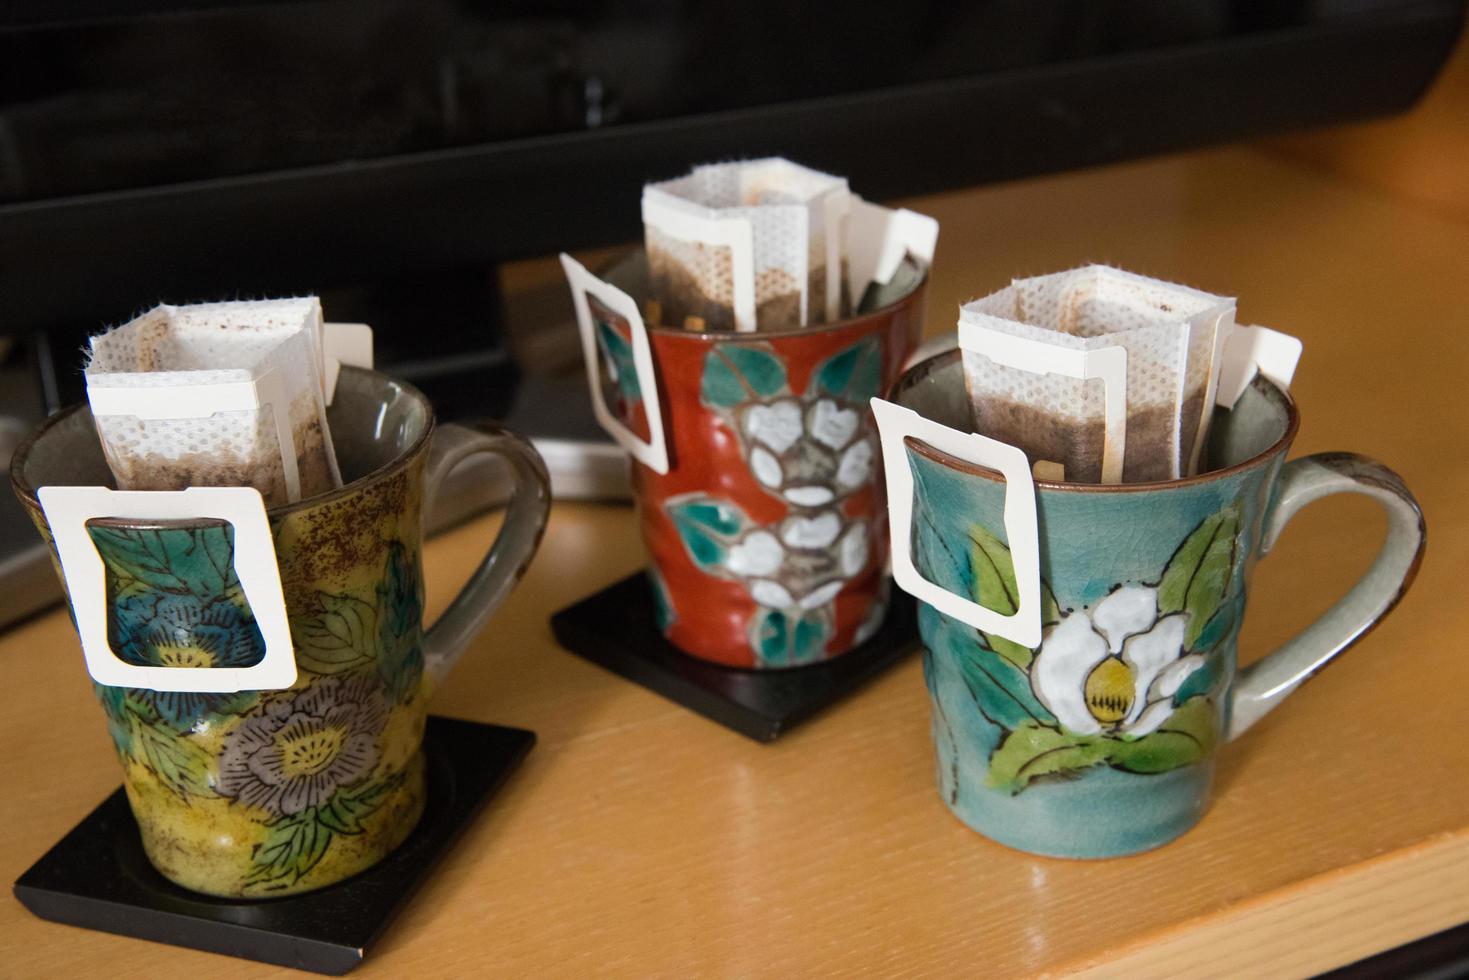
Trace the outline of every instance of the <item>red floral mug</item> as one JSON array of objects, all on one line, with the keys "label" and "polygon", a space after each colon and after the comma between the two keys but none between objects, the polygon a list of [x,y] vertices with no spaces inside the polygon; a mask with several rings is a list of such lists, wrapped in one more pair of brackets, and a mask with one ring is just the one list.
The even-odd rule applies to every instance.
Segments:
[{"label": "red floral mug", "polygon": [[634,457],[632,479],[661,627],[673,645],[698,658],[746,668],[787,668],[820,662],[849,651],[879,629],[886,611],[888,590],[886,509],[876,430],[867,401],[892,385],[921,332],[925,271],[908,259],[866,312],[823,326],[747,333],[693,331],[645,324],[635,296],[646,296],[646,267],[640,252],[609,269],[605,282],[563,255],[578,315],[595,409],[602,425]]}]

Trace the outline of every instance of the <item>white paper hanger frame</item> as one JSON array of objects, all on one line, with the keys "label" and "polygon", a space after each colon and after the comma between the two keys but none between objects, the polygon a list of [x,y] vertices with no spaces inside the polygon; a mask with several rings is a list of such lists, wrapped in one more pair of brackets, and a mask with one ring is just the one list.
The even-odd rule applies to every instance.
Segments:
[{"label": "white paper hanger frame", "polygon": [[373,335],[370,325],[359,323],[323,323],[322,328],[322,341],[324,364],[323,383],[325,404],[331,406],[342,366],[372,369],[374,361]]},{"label": "white paper hanger frame", "polygon": [[906,209],[891,209],[864,200],[853,193],[849,214],[847,236],[848,270],[848,287],[854,303],[859,301],[869,284],[874,282],[884,285],[890,283],[907,254],[926,268],[931,266],[940,226],[934,218]]},{"label": "white paper hanger frame", "polygon": [[[670,466],[650,342],[645,324],[637,303],[629,294],[593,275],[571,256],[562,253],[560,258],[571,289],[594,414],[602,428],[635,459],[661,475],[666,475]],[[588,296],[593,296],[628,322],[635,369],[648,423],[649,441],[644,441],[629,429],[607,406],[600,376],[600,358]]]},{"label": "white paper hanger frame", "polygon": [[1287,392],[1303,351],[1303,343],[1297,338],[1264,326],[1252,325],[1234,325],[1224,345],[1223,362],[1214,402],[1226,408],[1232,408],[1258,372]]},{"label": "white paper hanger frame", "polygon": [[[296,681],[297,669],[273,541],[261,493],[251,487],[193,487],[179,491],[117,491],[98,486],[46,486],[37,493],[53,537],[90,675],[100,685],[172,692],[217,693],[288,688]],[[133,665],[118,659],[109,642],[105,564],[85,528],[90,519],[103,517],[152,521],[218,518],[234,526],[234,569],[265,643],[264,659],[251,667],[186,668]]]},{"label": "white paper hanger frame", "polygon": [[[926,419],[912,410],[875,397],[870,401],[880,433],[888,502],[893,579],[900,588],[943,613],[970,626],[1032,648],[1041,645],[1042,623],[1037,508],[1033,481],[1026,453],[1014,446],[974,433],[965,433]],[[1016,611],[1007,616],[945,589],[922,576],[911,559],[913,482],[905,441],[910,436],[963,461],[998,471],[1005,479],[1004,521],[1019,595]]]}]

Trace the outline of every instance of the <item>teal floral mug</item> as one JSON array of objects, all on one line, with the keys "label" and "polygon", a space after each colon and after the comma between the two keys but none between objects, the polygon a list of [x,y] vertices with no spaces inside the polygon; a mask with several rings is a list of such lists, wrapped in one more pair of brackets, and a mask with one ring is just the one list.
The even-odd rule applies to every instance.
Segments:
[{"label": "teal floral mug", "polygon": [[[1205,813],[1218,747],[1238,736],[1390,611],[1410,584],[1422,555],[1425,528],[1417,503],[1397,475],[1365,457],[1335,452],[1285,462],[1300,420],[1289,394],[1258,375],[1231,410],[1217,411],[1201,475],[1167,482],[1102,485],[1034,481],[1032,540],[1011,540],[1015,513],[1033,507],[1014,484],[1027,482],[1023,455],[1013,481],[962,456],[970,416],[957,350],[916,363],[899,379],[890,404],[875,400],[891,498],[906,490],[912,508],[902,526],[895,506],[892,533],[908,535],[908,549],[894,543],[895,577],[903,557],[920,579],[920,620],[940,792],[950,809],[968,825],[1002,844],[1044,855],[1091,858],[1129,854],[1161,845],[1188,830]],[[1390,529],[1374,565],[1330,610],[1281,649],[1237,673],[1236,646],[1252,570],[1297,510],[1326,495],[1364,493],[1386,508]],[[1009,623],[1026,607],[1038,629],[1020,642],[970,622]]]},{"label": "teal floral mug", "polygon": [[[376,864],[408,836],[424,809],[426,787],[422,743],[428,696],[519,579],[540,541],[550,502],[546,469],[529,443],[489,423],[435,427],[431,407],[418,391],[370,371],[343,368],[328,417],[345,486],[267,512],[296,667],[294,684],[281,690],[169,691],[95,684],[124,773],[124,785],[150,861],[162,874],[183,887],[218,896],[259,897],[295,894],[334,883]],[[104,568],[107,647],[130,666],[202,671],[254,667],[267,655],[262,633],[236,570],[235,527],[214,519],[155,521],[97,518],[85,526]],[[421,547],[425,487],[436,488],[460,460],[485,452],[503,458],[516,486],[498,537],[470,581],[431,629],[423,630]],[[45,486],[107,486],[112,482],[89,412],[80,405],[50,418],[14,455],[11,476],[15,491],[47,541],[55,547],[38,491]]]}]

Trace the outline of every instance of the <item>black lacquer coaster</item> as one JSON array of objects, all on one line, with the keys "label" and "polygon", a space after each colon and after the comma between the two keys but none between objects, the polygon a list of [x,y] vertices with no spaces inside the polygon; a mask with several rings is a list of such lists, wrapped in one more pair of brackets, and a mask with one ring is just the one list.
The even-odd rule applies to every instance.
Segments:
[{"label": "black lacquer coaster", "polygon": [[553,615],[551,623],[556,639],[565,649],[757,741],[771,742],[789,728],[842,698],[916,649],[919,643],[914,599],[893,587],[889,612],[881,629],[858,648],[821,664],[781,670],[752,670],[722,666],[685,655],[666,640],[656,622],[653,597],[645,575],[640,571]]},{"label": "black lacquer coaster", "polygon": [[27,908],[42,919],[337,976],[355,967],[448,848],[536,743],[533,732],[434,716],[429,718],[424,742],[428,766],[428,797],[421,823],[398,849],[375,867],[339,884],[300,896],[257,901],[215,899],[189,892],[167,881],[148,864],[125,794],[120,787],[15,882],[14,893]]}]

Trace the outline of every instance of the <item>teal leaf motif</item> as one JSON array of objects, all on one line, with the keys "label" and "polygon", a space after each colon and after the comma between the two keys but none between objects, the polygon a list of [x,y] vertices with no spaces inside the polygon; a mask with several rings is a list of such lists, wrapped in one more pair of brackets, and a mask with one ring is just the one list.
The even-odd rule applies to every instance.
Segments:
[{"label": "teal leaf motif", "polygon": [[781,610],[761,609],[756,614],[752,632],[752,639],[758,662],[765,666],[795,666],[816,662],[824,658],[826,642],[830,634],[830,627],[823,613],[816,611],[807,612],[793,622],[791,617]]},{"label": "teal leaf motif", "polygon": [[713,347],[705,357],[701,385],[701,398],[709,405],[728,409],[748,400],[770,399],[786,390],[787,376],[784,364],[764,343],[759,346],[720,344]]},{"label": "teal leaf motif", "polygon": [[124,761],[131,756],[133,748],[132,737],[125,708],[126,688],[101,685],[94,682],[93,689],[101,704],[106,718],[110,735],[120,759]]},{"label": "teal leaf motif", "polygon": [[761,663],[774,664],[784,663],[789,645],[789,620],[783,612],[776,610],[757,612],[758,619],[755,634],[755,648]]},{"label": "teal leaf motif", "polygon": [[409,561],[407,550],[399,541],[390,545],[383,581],[377,586],[379,671],[388,687],[400,702],[407,702],[419,690],[423,669],[423,659],[420,641],[422,609],[421,587],[415,565]]},{"label": "teal leaf motif", "polygon": [[88,524],[87,531],[110,574],[121,580],[120,587],[141,586],[155,591],[212,598],[238,593],[239,583],[232,566],[234,531],[232,524],[221,522],[197,526],[152,528],[121,528]]},{"label": "teal leaf motif", "polygon": [[1173,703],[1176,708],[1195,697],[1209,695],[1213,690],[1222,668],[1220,655],[1216,652],[1201,666],[1193,671],[1182,683],[1174,694]]},{"label": "teal leaf motif", "polygon": [[656,570],[650,567],[646,572],[653,597],[656,617],[660,630],[668,630],[672,624],[677,621],[677,614],[667,590],[666,584]]},{"label": "teal leaf motif", "polygon": [[993,723],[1008,730],[1013,730],[1027,723],[1055,724],[1054,716],[1036,699],[1027,673],[1007,658],[960,636],[951,635],[949,642],[961,674],[980,712]]},{"label": "teal leaf motif", "polygon": [[830,396],[852,403],[866,405],[869,399],[880,394],[882,357],[877,336],[870,336],[828,358],[816,369],[815,378],[819,389]]},{"label": "teal leaf motif", "polygon": [[793,634],[792,653],[792,663],[803,664],[822,659],[826,639],[829,632],[824,618],[817,614],[808,612],[797,621]]},{"label": "teal leaf motif", "polygon": [[715,569],[723,563],[730,544],[750,524],[745,514],[732,503],[701,495],[694,495],[667,501],[665,508],[692,559],[703,570]]},{"label": "teal leaf motif", "polygon": [[620,395],[630,401],[641,400],[641,392],[631,345],[624,337],[607,322],[599,319],[597,323],[597,334],[599,342],[605,354],[616,367],[616,381]]}]

